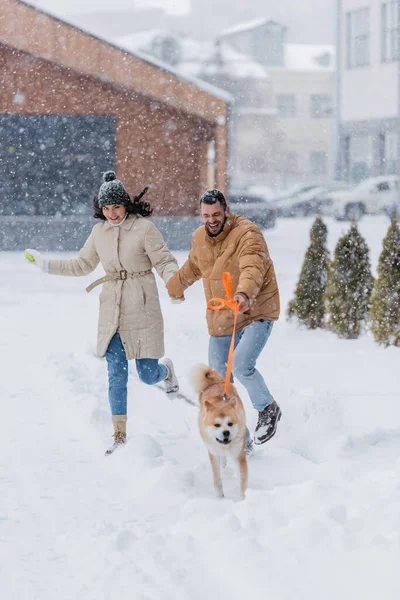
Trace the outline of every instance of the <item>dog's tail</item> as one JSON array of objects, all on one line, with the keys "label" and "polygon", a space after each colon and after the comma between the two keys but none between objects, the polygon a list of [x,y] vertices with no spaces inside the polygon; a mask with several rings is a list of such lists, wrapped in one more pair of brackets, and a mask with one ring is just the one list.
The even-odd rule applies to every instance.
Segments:
[{"label": "dog's tail", "polygon": [[194,366],[192,370],[190,375],[191,382],[194,389],[196,393],[200,393],[207,389],[210,386],[217,383],[223,383],[224,379],[221,374],[216,371],[210,367],[203,364]]}]

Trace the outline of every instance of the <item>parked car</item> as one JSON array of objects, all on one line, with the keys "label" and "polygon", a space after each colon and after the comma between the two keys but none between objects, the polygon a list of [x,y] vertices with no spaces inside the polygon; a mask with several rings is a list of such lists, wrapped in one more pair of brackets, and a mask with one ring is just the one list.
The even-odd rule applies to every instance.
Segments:
[{"label": "parked car", "polygon": [[249,194],[245,191],[234,190],[228,194],[227,200],[233,212],[247,218],[255,223],[261,228],[271,228],[275,227],[276,215],[275,209],[271,208],[264,198],[253,194]]},{"label": "parked car", "polygon": [[270,204],[277,212],[277,216],[286,217],[308,216],[321,213],[324,206],[330,202],[328,195],[331,191],[339,188],[343,189],[344,184],[333,183],[334,184],[308,187],[310,189],[302,190],[290,196],[272,201]]},{"label": "parked car", "polygon": [[400,193],[396,198],[392,198],[386,205],[385,203],[384,211],[390,219],[393,215],[396,215],[397,219],[400,219]]},{"label": "parked car", "polygon": [[295,184],[286,189],[279,192],[275,194],[273,200],[283,199],[296,196],[296,195],[304,193],[320,187],[318,184],[306,183],[301,183],[299,184]]},{"label": "parked car", "polygon": [[287,197],[280,198],[273,200],[270,204],[276,211],[278,217],[287,217],[306,216],[312,213],[315,209],[313,202],[314,194],[320,189],[315,187],[310,190],[298,192]]},{"label": "parked car", "polygon": [[244,191],[245,188],[247,194],[258,196],[262,198],[267,202],[269,202],[275,198],[276,193],[271,187],[264,185],[260,185],[250,184],[238,191]]},{"label": "parked car", "polygon": [[326,209],[323,210],[324,213],[331,214],[338,220],[344,220],[359,219],[365,214],[377,214],[385,211],[386,207],[394,205],[398,202],[400,190],[399,181],[399,177],[392,175],[369,178],[365,180],[355,187],[347,190],[333,192],[327,195],[326,202]]}]

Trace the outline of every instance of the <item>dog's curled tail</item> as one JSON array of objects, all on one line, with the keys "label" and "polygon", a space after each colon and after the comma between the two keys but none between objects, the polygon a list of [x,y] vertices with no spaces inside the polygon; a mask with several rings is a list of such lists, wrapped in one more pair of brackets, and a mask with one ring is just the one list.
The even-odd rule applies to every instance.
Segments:
[{"label": "dog's curled tail", "polygon": [[201,364],[194,366],[190,374],[190,379],[193,387],[196,393],[200,393],[207,389],[210,386],[214,384],[224,382],[222,375],[207,365]]}]

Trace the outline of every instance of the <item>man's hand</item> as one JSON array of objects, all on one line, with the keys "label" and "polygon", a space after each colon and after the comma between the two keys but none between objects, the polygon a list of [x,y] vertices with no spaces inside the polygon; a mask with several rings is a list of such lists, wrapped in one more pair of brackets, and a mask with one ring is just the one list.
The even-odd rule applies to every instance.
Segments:
[{"label": "man's hand", "polygon": [[250,309],[250,303],[248,298],[243,294],[239,293],[240,294],[236,294],[233,298],[233,300],[239,302],[239,313],[243,313]]}]

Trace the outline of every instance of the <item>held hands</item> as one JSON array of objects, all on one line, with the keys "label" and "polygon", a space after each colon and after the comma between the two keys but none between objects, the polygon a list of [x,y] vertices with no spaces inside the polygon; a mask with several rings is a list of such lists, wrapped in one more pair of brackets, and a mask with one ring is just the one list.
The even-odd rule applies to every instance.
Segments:
[{"label": "held hands", "polygon": [[[236,295],[235,295],[233,299],[235,301],[239,302],[239,313],[243,313],[250,309],[250,303],[247,297],[240,293]],[[171,303],[175,304],[179,304],[183,302],[186,298],[183,296],[179,298],[175,298],[171,297]]]},{"label": "held hands", "polygon": [[49,261],[42,256],[40,252],[32,249],[27,249],[25,252],[25,259],[32,263],[37,267],[43,272],[48,273]]},{"label": "held hands", "polygon": [[250,309],[250,303],[247,297],[240,293],[236,294],[233,298],[233,300],[239,302],[239,312],[240,314],[245,312]]}]

